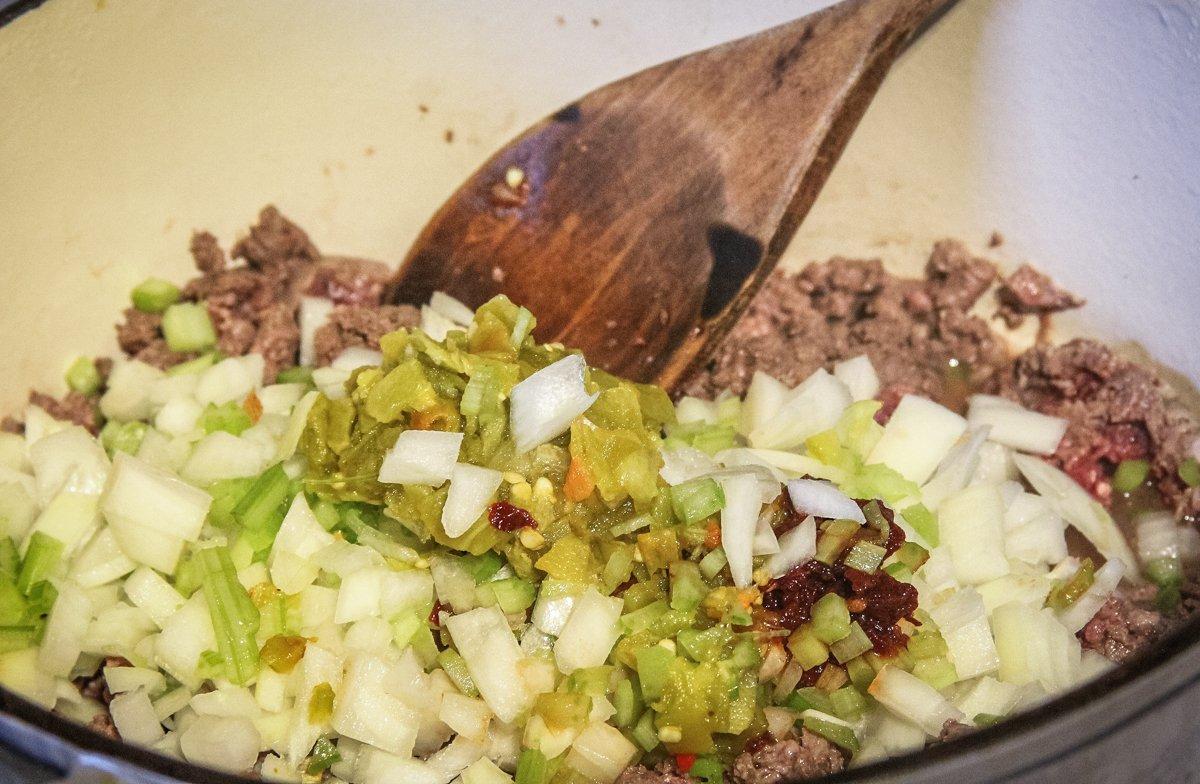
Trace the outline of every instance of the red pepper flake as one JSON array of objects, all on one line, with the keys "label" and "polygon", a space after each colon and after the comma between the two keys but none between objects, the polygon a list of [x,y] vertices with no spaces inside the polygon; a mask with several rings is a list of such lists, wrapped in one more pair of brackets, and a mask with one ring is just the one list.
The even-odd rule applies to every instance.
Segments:
[{"label": "red pepper flake", "polygon": [[675,764],[680,773],[686,774],[691,770],[695,763],[697,758],[695,754],[677,754],[675,757]]},{"label": "red pepper flake", "polygon": [[488,517],[490,524],[499,531],[510,532],[525,528],[537,528],[537,522],[528,511],[505,501],[500,501],[490,505]]}]

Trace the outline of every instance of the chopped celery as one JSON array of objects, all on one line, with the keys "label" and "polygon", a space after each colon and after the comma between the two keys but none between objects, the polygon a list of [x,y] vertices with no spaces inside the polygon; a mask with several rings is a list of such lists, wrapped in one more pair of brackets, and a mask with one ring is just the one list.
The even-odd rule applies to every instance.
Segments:
[{"label": "chopped celery", "polygon": [[922,504],[917,503],[906,507],[902,510],[901,515],[930,546],[935,547],[939,546],[940,536],[937,518],[935,514]]},{"label": "chopped celery", "polygon": [[948,647],[941,633],[936,630],[922,627],[911,637],[907,646],[908,653],[915,659],[921,659],[947,655]]},{"label": "chopped celery", "polygon": [[565,684],[568,691],[586,694],[594,697],[607,695],[614,667],[605,665],[576,670],[566,679]]},{"label": "chopped celery", "polygon": [[482,584],[492,579],[505,564],[503,557],[491,549],[477,556],[468,555],[460,559],[463,565],[471,575],[477,584]]},{"label": "chopped celery", "polygon": [[687,773],[690,777],[699,781],[703,784],[723,784],[725,777],[725,769],[720,760],[714,757],[705,756],[697,758]]},{"label": "chopped celery", "polygon": [[7,579],[15,582],[19,574],[21,565],[18,549],[11,537],[0,537],[0,579]]},{"label": "chopped celery", "polygon": [[151,277],[139,284],[131,293],[131,301],[136,309],[143,312],[156,314],[162,313],[180,300],[181,292],[179,288],[169,281]]},{"label": "chopped celery", "polygon": [[13,581],[7,578],[0,578],[0,626],[9,626],[20,625],[25,621],[28,605],[26,598],[17,587]]},{"label": "chopped celery", "polygon": [[37,643],[39,631],[37,626],[31,625],[21,625],[19,626],[0,626],[0,654],[26,649],[31,647]]},{"label": "chopped celery", "polygon": [[437,656],[437,663],[446,673],[462,693],[470,697],[478,696],[478,690],[467,668],[465,660],[458,652],[451,649],[447,649],[440,652]]},{"label": "chopped celery", "polygon": [[171,305],[164,310],[162,321],[162,332],[169,348],[173,351],[183,353],[204,351],[215,345],[217,338],[215,330],[206,307],[201,303],[180,303]]},{"label": "chopped celery", "polygon": [[68,368],[65,374],[65,379],[68,386],[72,391],[89,396],[98,392],[103,384],[103,380],[93,360],[87,357],[80,356]]},{"label": "chopped celery", "polygon": [[862,526],[851,520],[834,520],[829,522],[819,536],[817,544],[816,560],[829,564],[833,564],[847,547],[852,539],[859,531]]},{"label": "chopped celery", "polygon": [[1130,493],[1146,482],[1150,471],[1150,464],[1148,460],[1142,459],[1127,459],[1118,464],[1112,478],[1112,488],[1119,493]]},{"label": "chopped celery", "polygon": [[312,383],[312,376],[313,372],[312,368],[305,366],[295,366],[281,370],[276,376],[276,383],[281,384],[298,383],[307,385]]},{"label": "chopped celery", "polygon": [[210,434],[220,431],[239,436],[253,425],[250,414],[240,405],[235,402],[228,402],[220,406],[210,403],[201,414],[199,424],[206,434]]},{"label": "chopped celery", "polygon": [[954,666],[946,656],[936,656],[934,657],[921,659],[915,662],[911,673],[935,689],[940,690],[958,681],[958,677]]},{"label": "chopped celery", "polygon": [[1058,611],[1063,610],[1070,606],[1092,586],[1095,576],[1095,568],[1090,558],[1084,558],[1074,576],[1069,579],[1054,586],[1046,600],[1046,606]]},{"label": "chopped celery", "polygon": [[146,423],[138,421],[119,423],[114,420],[105,424],[100,433],[100,440],[106,451],[110,456],[114,456],[117,452],[124,452],[130,454],[136,454],[139,450],[148,428]]},{"label": "chopped celery", "polygon": [[616,710],[615,722],[619,728],[626,729],[632,726],[640,715],[644,707],[639,693],[631,679],[622,679],[618,684],[613,697],[613,705]]},{"label": "chopped celery", "polygon": [[848,608],[845,600],[836,594],[830,593],[822,597],[812,606],[812,631],[815,637],[826,644],[831,644],[847,637],[851,632],[851,622]]},{"label": "chopped celery", "polygon": [[214,547],[197,551],[196,557],[203,571],[202,588],[210,613],[219,651],[224,661],[227,678],[237,684],[244,685],[258,672],[259,650],[255,640],[260,621],[259,612],[238,578],[227,547]]},{"label": "chopped celery", "polygon": [[862,628],[856,621],[850,624],[850,632],[846,637],[831,644],[829,649],[839,663],[845,663],[872,649],[872,643]]},{"label": "chopped celery", "polygon": [[894,562],[884,566],[884,572],[898,581],[903,582],[912,582],[914,575],[912,570],[904,564],[899,562]]},{"label": "chopped celery", "polygon": [[533,583],[514,577],[485,583],[479,586],[476,591],[476,596],[484,600],[481,604],[485,606],[494,602],[504,613],[508,614],[521,612],[532,606],[536,598],[537,590]]},{"label": "chopped celery", "polygon": [[342,757],[333,743],[324,737],[320,737],[316,742],[309,757],[305,772],[310,776],[320,776],[335,764],[341,761]]},{"label": "chopped celery", "polygon": [[811,625],[806,624],[798,628],[788,639],[787,646],[801,667],[807,670],[812,669],[828,660],[830,651],[826,643],[819,639],[813,632]]},{"label": "chopped celery", "polygon": [[729,665],[736,668],[746,668],[753,667],[757,668],[761,662],[761,658],[757,646],[750,637],[744,635],[734,648],[728,660]]},{"label": "chopped celery", "polygon": [[167,376],[171,377],[175,377],[192,374],[198,374],[214,365],[224,357],[219,351],[210,351],[194,359],[181,363],[170,368],[166,372]]},{"label": "chopped celery", "polygon": [[29,593],[26,611],[26,619],[35,623],[48,616],[57,598],[58,592],[52,583],[46,579],[34,584]]},{"label": "chopped celery", "polygon": [[1177,470],[1177,473],[1181,480],[1189,487],[1200,487],[1200,461],[1193,457],[1189,457],[1181,462]]},{"label": "chopped celery", "polygon": [[922,566],[928,560],[929,552],[919,545],[914,542],[905,542],[893,555],[891,559],[893,563],[898,563],[906,567],[910,573],[914,572]]},{"label": "chopped celery", "polygon": [[689,561],[677,561],[669,565],[671,598],[670,603],[671,608],[676,610],[693,611],[699,606],[709,591],[709,587],[704,581],[698,565]]},{"label": "chopped celery", "polygon": [[810,715],[803,718],[804,728],[823,737],[827,740],[847,751],[853,753],[859,751],[859,745],[857,737],[853,729],[842,724],[815,716]]},{"label": "chopped celery", "polygon": [[664,646],[658,645],[652,645],[636,652],[637,671],[643,695],[648,700],[655,700],[659,698],[666,683],[669,669],[675,658],[674,654]]},{"label": "chopped celery", "polygon": [[212,496],[213,500],[209,510],[208,521],[217,527],[228,530],[238,523],[234,516],[234,510],[254,485],[255,481],[254,477],[243,477],[217,481],[208,487],[207,492]]},{"label": "chopped celery", "polygon": [[553,773],[552,766],[543,753],[536,749],[527,748],[522,750],[518,760],[517,768],[515,774],[515,784],[549,784]]},{"label": "chopped celery", "polygon": [[286,513],[291,494],[291,482],[281,464],[276,464],[259,476],[233,510],[232,515],[244,527],[246,536],[256,551],[266,550],[271,546]]},{"label": "chopped celery", "polygon": [[624,615],[619,619],[624,634],[631,634],[646,629],[666,614],[670,608],[666,601],[659,600]]},{"label": "chopped celery", "polygon": [[669,491],[674,515],[686,524],[692,525],[719,512],[725,505],[725,497],[721,487],[712,477],[703,477],[672,486]]},{"label": "chopped celery", "polygon": [[35,531],[30,538],[23,563],[17,579],[17,586],[23,594],[28,596],[34,585],[46,579],[57,567],[64,550],[64,543],[40,531]]},{"label": "chopped celery", "polygon": [[886,556],[886,550],[878,545],[863,541],[859,541],[854,544],[844,558],[845,566],[871,575],[876,572]]},{"label": "chopped celery", "polygon": [[835,716],[851,723],[856,722],[865,714],[868,707],[867,701],[861,693],[853,686],[846,686],[831,693],[829,697]]},{"label": "chopped celery", "polygon": [[655,726],[655,716],[653,710],[646,710],[630,733],[633,739],[645,752],[649,752],[658,746],[660,741]]},{"label": "chopped celery", "polygon": [[833,705],[829,696],[815,687],[805,687],[799,689],[788,696],[784,701],[784,706],[796,711],[801,712],[808,710],[815,710],[825,713],[833,713]]},{"label": "chopped celery", "polygon": [[865,692],[873,681],[875,677],[876,673],[869,663],[862,657],[858,657],[846,662],[847,673],[852,684],[861,691]]},{"label": "chopped celery", "polygon": [[711,580],[715,578],[727,564],[728,560],[723,548],[719,547],[706,554],[702,559],[699,564],[701,572],[705,578]]},{"label": "chopped celery", "polygon": [[976,727],[981,729],[992,726],[1005,718],[1003,715],[980,713],[973,718],[972,722]]}]

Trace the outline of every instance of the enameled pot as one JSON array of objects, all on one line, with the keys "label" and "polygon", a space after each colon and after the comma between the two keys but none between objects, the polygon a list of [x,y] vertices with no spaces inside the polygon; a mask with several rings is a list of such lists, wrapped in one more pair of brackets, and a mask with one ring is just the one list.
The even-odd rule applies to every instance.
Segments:
[{"label": "enameled pot", "polygon": [[[0,0],[0,336],[0,367],[7,369],[0,410],[14,410],[30,385],[55,390],[65,362],[75,353],[113,351],[110,329],[132,285],[150,274],[178,278],[187,274],[187,236],[198,227],[230,239],[265,203],[275,203],[328,250],[395,261],[444,197],[496,147],[537,118],[591,88],[642,67],[778,23],[828,4],[819,0],[661,0],[636,4],[583,0],[464,0],[450,5],[430,0],[143,0]],[[961,0],[896,66],[784,260],[793,266],[835,254],[879,256],[895,269],[915,271],[935,239],[955,235],[982,249],[995,230],[1007,239],[989,255],[1008,265],[1031,260],[1091,301],[1081,316],[1061,328],[1139,344],[1187,378],[1200,379],[1200,308],[1200,49],[1200,4],[1195,0]],[[1200,780],[1200,625],[1184,628],[1144,659],[1026,715],[943,747],[843,774],[830,782],[1186,782]],[[102,770],[130,783],[237,781],[101,738],[0,689],[0,784],[38,783],[62,776],[97,782]]]}]

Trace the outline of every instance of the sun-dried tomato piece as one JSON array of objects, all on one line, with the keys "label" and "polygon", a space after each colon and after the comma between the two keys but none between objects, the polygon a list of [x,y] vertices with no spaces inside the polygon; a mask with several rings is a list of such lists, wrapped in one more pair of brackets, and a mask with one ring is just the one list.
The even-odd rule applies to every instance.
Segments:
[{"label": "sun-dried tomato piece", "polygon": [[529,512],[506,501],[499,501],[492,504],[489,508],[488,518],[491,525],[498,530],[508,532],[516,531],[523,528],[537,528],[537,522]]}]

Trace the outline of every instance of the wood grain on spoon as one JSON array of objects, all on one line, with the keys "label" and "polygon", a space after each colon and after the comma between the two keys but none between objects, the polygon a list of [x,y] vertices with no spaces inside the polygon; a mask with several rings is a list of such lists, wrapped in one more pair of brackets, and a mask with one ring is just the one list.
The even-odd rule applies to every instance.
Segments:
[{"label": "wood grain on spoon", "polygon": [[706,356],[732,324],[776,261],[814,200],[891,64],[920,26],[946,4],[946,0],[851,0],[790,23],[658,66],[596,90],[527,130],[485,163],[441,208],[415,242],[390,289],[394,301],[424,302],[435,289],[449,292],[474,308],[499,292],[530,308],[538,317],[537,338],[580,347],[591,363],[629,377],[671,386]]}]

